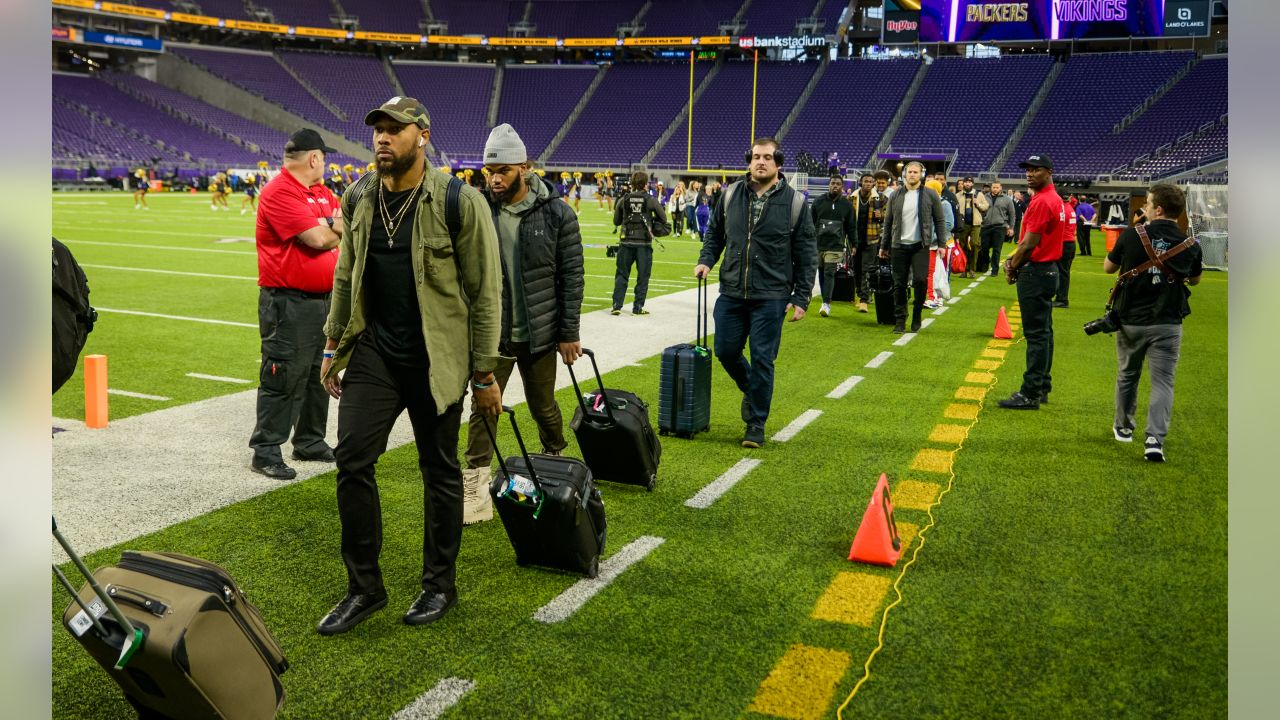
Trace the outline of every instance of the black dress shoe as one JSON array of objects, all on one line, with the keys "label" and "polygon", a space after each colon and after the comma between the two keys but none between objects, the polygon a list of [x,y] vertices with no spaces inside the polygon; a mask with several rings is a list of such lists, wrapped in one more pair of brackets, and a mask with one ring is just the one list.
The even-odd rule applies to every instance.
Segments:
[{"label": "black dress shoe", "polygon": [[905,322],[897,322],[894,327],[892,331],[895,334],[905,334]]},{"label": "black dress shoe", "polygon": [[385,606],[387,602],[387,596],[384,590],[376,593],[366,594],[348,594],[317,624],[317,632],[322,635],[329,636],[338,634],[348,631],[363,621],[370,615]]},{"label": "black dress shoe", "polygon": [[1052,307],[1062,309],[1069,308],[1069,304],[1065,302],[1057,301],[1052,303]]},{"label": "black dress shoe", "polygon": [[271,463],[260,463],[256,460],[251,462],[251,469],[255,472],[274,479],[285,480],[291,480],[295,478],[297,474],[295,470],[283,462]]},{"label": "black dress shoe", "polygon": [[328,463],[332,463],[336,462],[334,451],[330,448],[326,447],[322,452],[314,454],[304,454],[295,449],[291,454],[292,459],[302,461],[315,461]]},{"label": "black dress shoe", "polygon": [[411,625],[423,625],[436,621],[445,615],[457,602],[457,592],[455,591],[436,593],[428,591],[423,591],[410,607],[402,619],[405,623]]}]

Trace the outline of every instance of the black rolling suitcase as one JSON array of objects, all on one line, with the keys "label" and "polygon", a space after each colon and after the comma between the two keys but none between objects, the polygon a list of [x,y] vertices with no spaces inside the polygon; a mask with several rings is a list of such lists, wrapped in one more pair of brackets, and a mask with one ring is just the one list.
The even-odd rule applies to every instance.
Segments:
[{"label": "black rolling suitcase", "polygon": [[882,261],[876,268],[875,281],[873,289],[877,324],[894,325],[896,321],[895,319],[893,289],[894,284],[891,264]]},{"label": "black rolling suitcase", "polygon": [[579,406],[570,422],[585,461],[595,479],[643,486],[650,491],[654,490],[662,448],[650,422],[647,403],[631,392],[613,389],[605,390],[592,350],[584,348],[582,352],[590,359],[599,389],[584,396],[580,389],[572,365],[568,366]]},{"label": "black rolling suitcase", "polygon": [[515,552],[518,566],[536,565],[596,577],[599,570],[599,558],[605,546],[606,526],[603,502],[594,484],[591,471],[583,461],[572,458],[541,454],[528,455],[512,409],[504,407],[504,412],[509,413],[521,455],[503,459],[489,424],[485,424],[495,448],[501,470],[491,483],[490,494]]},{"label": "black rolling suitcase", "polygon": [[846,251],[843,261],[836,266],[834,277],[834,284],[831,296],[831,302],[852,302],[856,296],[856,283],[852,266],[852,255]]},{"label": "black rolling suitcase", "polygon": [[664,349],[661,362],[659,396],[659,432],[686,438],[708,430],[710,425],[712,360],[708,340],[708,306],[706,280],[701,279],[698,290],[698,314],[695,318],[695,339],[693,344],[678,344]]},{"label": "black rolling suitcase", "polygon": [[268,720],[275,718],[285,697],[279,675],[289,667],[279,645],[266,627],[259,612],[222,568],[207,561],[176,554],[126,551],[118,564],[90,572],[53,522],[53,534],[88,582],[78,593],[55,564],[52,570],[75,600],[63,613],[62,623],[116,683],[143,720]]}]

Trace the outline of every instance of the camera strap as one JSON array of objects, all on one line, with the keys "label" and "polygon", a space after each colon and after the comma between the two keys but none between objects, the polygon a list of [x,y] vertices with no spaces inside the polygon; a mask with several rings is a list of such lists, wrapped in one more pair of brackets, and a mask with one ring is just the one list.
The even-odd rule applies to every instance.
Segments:
[{"label": "camera strap", "polygon": [[1160,271],[1175,282],[1182,281],[1182,276],[1170,270],[1164,263],[1168,260],[1184,251],[1196,243],[1194,234],[1190,235],[1180,243],[1163,253],[1157,253],[1150,240],[1145,224],[1138,224],[1133,227],[1137,233],[1148,256],[1148,260],[1120,276],[1112,290],[1108,303],[1108,307],[1114,304],[1119,291],[1124,284],[1153,267],[1158,267]]}]

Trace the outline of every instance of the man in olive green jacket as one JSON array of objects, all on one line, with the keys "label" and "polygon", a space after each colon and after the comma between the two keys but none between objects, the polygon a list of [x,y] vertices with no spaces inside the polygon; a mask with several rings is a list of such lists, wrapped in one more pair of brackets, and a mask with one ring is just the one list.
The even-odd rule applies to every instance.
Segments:
[{"label": "man in olive green jacket", "polygon": [[470,186],[455,187],[461,226],[453,237],[445,220],[451,177],[426,163],[424,149],[430,136],[428,111],[414,98],[396,97],[366,115],[365,123],[372,126],[377,173],[368,173],[344,193],[342,205],[344,227],[335,276],[321,378],[329,394],[342,400],[338,413],[337,500],[342,527],[341,552],[348,576],[347,594],[316,627],[323,636],[349,631],[388,601],[377,558],[383,541],[380,505],[374,470],[396,418],[407,408],[413,428],[425,487],[424,556],[421,593],[403,618],[406,623],[417,626],[439,619],[456,603],[455,566],[462,533],[462,477],[457,454],[462,401],[469,382],[481,413],[498,415],[502,400],[493,376],[501,328],[501,261],[487,201]]}]

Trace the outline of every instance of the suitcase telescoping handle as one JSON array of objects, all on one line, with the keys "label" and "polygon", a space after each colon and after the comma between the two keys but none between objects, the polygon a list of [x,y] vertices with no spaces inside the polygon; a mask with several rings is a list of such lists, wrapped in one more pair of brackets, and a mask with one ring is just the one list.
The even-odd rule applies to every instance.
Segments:
[{"label": "suitcase telescoping handle", "polygon": [[[525,460],[530,478],[541,494],[543,489],[538,478],[532,461],[528,454],[512,408],[504,405],[501,409],[503,413],[508,414],[522,455]],[[501,469],[508,479],[513,476],[507,467],[502,455],[497,446],[496,435],[493,428],[490,424],[489,419],[485,418],[484,425],[488,433]]]},{"label": "suitcase telescoping handle", "polygon": [[[593,351],[587,348],[582,348],[582,353],[590,358],[593,371],[599,387],[599,391],[610,422],[617,424],[608,399]],[[584,399],[571,364],[565,364],[568,369],[578,402],[585,416],[589,411]]]},{"label": "suitcase telescoping handle", "polygon": [[704,348],[708,347],[709,326],[708,321],[708,310],[709,302],[707,296],[707,278],[698,278],[697,313],[695,320],[695,335],[694,344]]},{"label": "suitcase telescoping handle", "polygon": [[[144,643],[145,637],[143,631],[132,624],[119,608],[113,599],[98,583],[91,572],[58,529],[55,518],[52,518],[52,532],[55,538],[113,617],[125,632],[125,641],[122,646],[120,655],[114,667],[121,670]],[[105,638],[109,635],[93,611],[87,606],[62,572],[56,565],[51,565],[55,574],[101,636]]]}]

